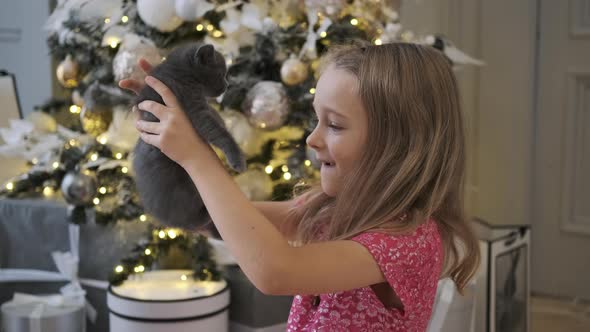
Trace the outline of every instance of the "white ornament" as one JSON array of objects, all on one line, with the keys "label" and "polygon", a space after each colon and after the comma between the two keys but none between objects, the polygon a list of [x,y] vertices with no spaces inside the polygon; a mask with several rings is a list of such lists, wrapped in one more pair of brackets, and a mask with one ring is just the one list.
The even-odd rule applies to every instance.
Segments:
[{"label": "white ornament", "polygon": [[232,110],[223,110],[220,114],[227,129],[243,151],[247,156],[251,156],[258,152],[259,148],[256,129],[251,126],[247,118],[243,113]]},{"label": "white ornament", "polygon": [[176,30],[183,22],[181,18],[176,15],[175,4],[175,0],[137,0],[137,10],[140,17],[146,24],[155,28],[162,32],[170,32]]},{"label": "white ornament", "polygon": [[194,21],[200,18],[207,12],[215,8],[213,4],[203,0],[175,0],[175,8],[176,14],[181,18],[186,21]]},{"label": "white ornament", "polygon": [[243,193],[247,196],[249,200],[258,201],[266,200],[270,198],[272,191],[273,187],[272,180],[263,170],[252,168],[243,173],[240,174],[234,177],[235,182],[237,183]]}]

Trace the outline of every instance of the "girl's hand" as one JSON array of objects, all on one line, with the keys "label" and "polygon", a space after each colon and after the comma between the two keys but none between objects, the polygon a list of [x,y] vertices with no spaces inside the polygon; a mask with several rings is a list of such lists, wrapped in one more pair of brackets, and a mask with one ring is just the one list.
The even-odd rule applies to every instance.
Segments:
[{"label": "girl's hand", "polygon": [[[129,90],[137,94],[142,90],[145,84],[139,80],[131,79],[124,79],[119,81],[119,87]],[[139,67],[144,73],[148,74],[154,68],[148,61],[141,57],[138,62]]]},{"label": "girl's hand", "polygon": [[207,153],[214,152],[209,146],[198,134],[193,128],[191,123],[182,109],[177,99],[170,89],[164,83],[153,77],[147,75],[145,82],[161,96],[165,106],[156,102],[147,100],[140,103],[137,107],[141,110],[149,112],[159,119],[160,122],[151,122],[139,120],[136,123],[136,127],[140,132],[140,136],[143,141],[160,149],[160,151],[184,168],[193,160]]}]

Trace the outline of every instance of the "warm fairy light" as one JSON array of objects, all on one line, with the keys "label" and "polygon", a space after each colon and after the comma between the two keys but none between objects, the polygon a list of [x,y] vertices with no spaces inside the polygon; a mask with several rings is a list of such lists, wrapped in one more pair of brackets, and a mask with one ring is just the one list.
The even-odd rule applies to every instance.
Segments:
[{"label": "warm fairy light", "polygon": [[7,190],[13,190],[14,188],[14,183],[10,182],[8,182],[5,186]]},{"label": "warm fairy light", "polygon": [[107,190],[106,187],[101,187],[100,186],[99,191],[101,194],[106,194]]},{"label": "warm fairy light", "polygon": [[96,196],[93,200],[93,203],[96,205],[100,204],[100,199],[97,197]]},{"label": "warm fairy light", "polygon": [[196,30],[198,31],[202,31],[204,28],[203,24],[199,24],[196,26]]},{"label": "warm fairy light", "polygon": [[321,39],[322,38],[325,38],[327,36],[327,32],[326,31],[322,31],[320,34]]},{"label": "warm fairy light", "polygon": [[120,160],[121,158],[122,160],[122,155],[123,157],[122,153],[116,153],[115,158]]},{"label": "warm fairy light", "polygon": [[80,113],[81,109],[79,106],[75,105],[71,105],[69,109],[69,110],[72,114],[76,114]]},{"label": "warm fairy light", "polygon": [[144,255],[150,255],[151,254],[151,250],[148,248],[149,249],[145,249],[144,253],[146,254]]},{"label": "warm fairy light", "polygon": [[119,273],[123,272],[124,269],[123,266],[119,265],[115,267],[115,272]]},{"label": "warm fairy light", "polygon": [[96,153],[92,153],[94,154],[91,154],[90,158],[92,161],[96,161],[98,158],[98,154]]},{"label": "warm fairy light", "polygon": [[71,139],[70,138],[69,143],[71,146],[75,146],[79,144],[78,143],[75,139]]},{"label": "warm fairy light", "polygon": [[289,170],[288,166],[287,165],[283,165],[281,168],[282,171],[284,172],[288,172]]},{"label": "warm fairy light", "polygon": [[31,161],[33,165],[36,165],[38,163],[38,159],[37,158],[33,158]]},{"label": "warm fairy light", "polygon": [[145,267],[143,265],[139,265],[135,267],[134,270],[137,273],[143,272],[145,271]]},{"label": "warm fairy light", "polygon": [[182,275],[181,278],[181,280],[186,281],[187,280],[187,276],[186,275]]},{"label": "warm fairy light", "polygon": [[112,48],[116,48],[118,44],[118,42],[113,40],[112,42],[111,40],[110,47]]},{"label": "warm fairy light", "polygon": [[158,234],[158,235],[161,239],[165,238],[166,234],[162,229]]},{"label": "warm fairy light", "polygon": [[315,88],[310,88],[309,92],[312,94],[315,94],[316,90]]},{"label": "warm fairy light", "polygon": [[377,45],[382,45],[382,40],[380,38],[376,38],[378,39],[375,39],[374,44]]},{"label": "warm fairy light", "polygon": [[59,166],[59,162],[56,161],[55,163],[54,161],[52,165],[54,169],[57,169]]},{"label": "warm fairy light", "polygon": [[308,167],[312,165],[311,161],[309,160],[305,160],[304,163],[304,165]]},{"label": "warm fairy light", "polygon": [[272,173],[274,169],[273,166],[269,165],[268,164],[265,168],[265,172],[268,174],[271,174]]},{"label": "warm fairy light", "polygon": [[213,31],[212,35],[214,36],[212,37],[218,38],[222,36],[224,34],[219,30],[215,30],[216,31]]},{"label": "warm fairy light", "polygon": [[52,187],[44,187],[43,191],[43,195],[46,197],[52,196],[54,193],[54,191]]},{"label": "warm fairy light", "polygon": [[210,24],[208,24],[206,28],[208,32],[209,31],[210,32],[214,30],[214,26]]},{"label": "warm fairy light", "polygon": [[129,19],[128,16],[123,16],[121,19],[121,20],[123,23],[127,23]]},{"label": "warm fairy light", "polygon": [[358,23],[358,19],[354,18],[350,20],[351,25],[355,26],[358,25],[359,21]]},{"label": "warm fairy light", "polygon": [[128,173],[128,168],[126,167],[122,167],[121,170],[121,172],[125,174]]},{"label": "warm fairy light", "polygon": [[177,234],[174,230],[168,230],[168,236],[172,239],[176,238]]},{"label": "warm fairy light", "polygon": [[292,175],[290,174],[292,173],[287,172],[283,174],[283,178],[286,180],[290,180]]},{"label": "warm fairy light", "polygon": [[103,145],[107,143],[107,137],[105,136],[101,136],[98,140],[100,144],[104,144]]},{"label": "warm fairy light", "polygon": [[104,22],[106,23],[104,24],[109,24],[110,22],[110,18],[105,18]]},{"label": "warm fairy light", "polygon": [[143,214],[139,216],[139,220],[143,222],[145,222],[147,219],[146,215]]},{"label": "warm fairy light", "polygon": [[226,60],[226,64],[227,66],[232,65],[233,61],[231,58],[229,58]]}]

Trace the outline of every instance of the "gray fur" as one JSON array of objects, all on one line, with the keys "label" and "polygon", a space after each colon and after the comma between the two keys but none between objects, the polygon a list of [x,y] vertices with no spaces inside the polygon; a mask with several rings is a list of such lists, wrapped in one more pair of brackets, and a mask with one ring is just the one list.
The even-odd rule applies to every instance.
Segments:
[{"label": "gray fur", "polygon": [[[216,111],[207,104],[207,97],[216,97],[223,93],[228,85],[225,79],[226,70],[225,59],[210,45],[190,44],[173,50],[164,62],[153,69],[149,74],[160,80],[172,90],[195,129],[202,138],[221,149],[224,153],[230,167],[240,172],[246,169],[245,158],[239,147],[225,127],[223,121]],[[210,219],[200,196],[190,178],[183,168],[160,152],[158,148],[145,143],[141,139],[137,142],[134,152],[135,156],[133,162],[136,178],[137,188],[146,211],[157,218],[162,224],[189,229],[198,229]],[[165,104],[157,92],[146,85],[136,99],[135,105],[145,100],[151,100]],[[150,113],[140,110],[140,119],[157,123],[158,120]]]}]

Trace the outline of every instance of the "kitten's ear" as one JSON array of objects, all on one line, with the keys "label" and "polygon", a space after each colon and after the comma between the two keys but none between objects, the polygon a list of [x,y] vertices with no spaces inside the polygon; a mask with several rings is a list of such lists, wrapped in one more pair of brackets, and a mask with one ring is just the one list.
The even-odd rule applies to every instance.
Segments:
[{"label": "kitten's ear", "polygon": [[200,46],[198,50],[196,52],[195,57],[197,61],[197,63],[206,65],[211,64],[215,63],[214,62],[215,51],[213,46],[209,44],[205,44],[205,45]]}]

